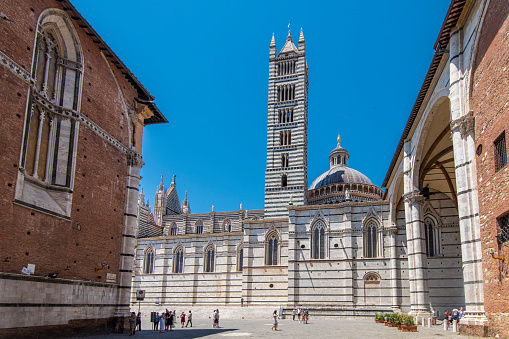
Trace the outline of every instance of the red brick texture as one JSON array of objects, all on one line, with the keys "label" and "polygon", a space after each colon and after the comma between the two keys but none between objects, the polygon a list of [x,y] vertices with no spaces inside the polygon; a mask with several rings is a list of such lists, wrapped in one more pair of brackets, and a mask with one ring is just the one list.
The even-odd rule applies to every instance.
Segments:
[{"label": "red brick texture", "polygon": [[[82,122],[79,126],[74,187],[70,221],[13,204],[22,142],[29,84],[5,66],[0,65],[0,169],[0,272],[17,273],[29,263],[36,265],[35,276],[45,276],[56,271],[59,278],[105,282],[107,273],[115,273],[118,280],[126,195],[127,163],[125,154],[101,138]],[[80,111],[126,146],[129,146],[129,134],[124,106],[114,78],[99,49],[92,39],[73,21],[82,47],[84,64],[81,103]],[[50,7],[61,8],[62,4],[58,1],[46,0],[21,1],[17,0],[0,0],[0,9],[14,22],[2,20],[0,24],[0,50],[30,73],[38,17],[42,11]],[[137,91],[114,65],[110,63],[128,106],[134,110]],[[109,269],[94,271],[104,262],[109,265]]]},{"label": "red brick texture", "polygon": [[[483,262],[485,309],[489,322],[489,335],[494,336],[498,334],[500,338],[509,338],[509,244],[500,244],[495,237],[497,233],[497,222],[496,218],[509,211],[509,167],[506,166],[497,172],[495,168],[494,151],[494,142],[505,130],[507,143],[509,136],[509,24],[508,18],[509,10],[509,2],[504,0],[490,1],[481,31],[472,74],[471,108],[475,115],[475,131],[476,147],[479,152],[476,156],[479,196],[482,246],[483,250]],[[496,256],[506,258],[505,262],[494,258],[488,253],[492,249],[496,252]]]}]

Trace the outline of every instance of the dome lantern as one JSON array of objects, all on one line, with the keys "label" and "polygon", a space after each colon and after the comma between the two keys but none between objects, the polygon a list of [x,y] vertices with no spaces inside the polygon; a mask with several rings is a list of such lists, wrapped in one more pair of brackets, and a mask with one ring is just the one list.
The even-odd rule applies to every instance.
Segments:
[{"label": "dome lantern", "polygon": [[349,155],[348,151],[341,146],[340,143],[341,139],[338,133],[338,137],[337,139],[338,143],[335,149],[332,150],[329,156],[330,163],[330,167],[331,169],[336,166],[341,166],[348,167],[348,163]]}]

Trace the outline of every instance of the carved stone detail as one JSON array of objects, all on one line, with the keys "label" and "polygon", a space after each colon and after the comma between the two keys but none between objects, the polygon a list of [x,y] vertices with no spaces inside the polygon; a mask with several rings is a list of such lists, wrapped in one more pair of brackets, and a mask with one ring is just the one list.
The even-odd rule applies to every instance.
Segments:
[{"label": "carved stone detail", "polygon": [[459,129],[460,133],[463,138],[474,132],[475,124],[475,118],[472,110],[469,113],[455,120],[450,123],[451,131],[453,131],[457,129]]},{"label": "carved stone detail", "polygon": [[135,167],[140,167],[144,164],[142,160],[142,156],[136,152],[130,151],[126,153],[126,157],[128,166]]}]

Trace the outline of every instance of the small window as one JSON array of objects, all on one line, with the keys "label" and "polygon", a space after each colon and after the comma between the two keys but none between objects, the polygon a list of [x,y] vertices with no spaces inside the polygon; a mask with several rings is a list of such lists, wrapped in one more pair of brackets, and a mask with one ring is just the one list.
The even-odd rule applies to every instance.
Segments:
[{"label": "small window", "polygon": [[178,229],[176,223],[172,223],[170,229],[170,235],[174,236],[177,235],[178,231]]},{"label": "small window", "polygon": [[507,165],[507,154],[506,149],[505,132],[494,142],[495,158],[495,170],[498,171]]},{"label": "small window", "polygon": [[145,252],[144,260],[143,273],[148,274],[152,274],[154,269],[154,252],[152,248],[148,248]]},{"label": "small window", "polygon": [[425,217],[424,221],[425,229],[425,233],[426,253],[428,257],[431,257],[435,256],[438,254],[436,240],[437,239],[435,221],[428,217],[427,218]]},{"label": "small window", "polygon": [[182,247],[179,246],[174,252],[173,272],[174,273],[183,273],[183,251]]},{"label": "small window", "polygon": [[377,226],[375,222],[370,222],[365,229],[364,237],[365,237],[364,243],[365,245],[364,253],[366,258],[376,258],[377,256]]},{"label": "small window", "polygon": [[199,219],[196,223],[196,234],[202,234],[203,232],[203,223]]},{"label": "small window", "polygon": [[243,246],[241,245],[237,253],[237,271],[242,272],[243,270]]},{"label": "small window", "polygon": [[324,259],[325,257],[325,225],[323,222],[319,221],[314,225],[312,233],[312,250],[313,258],[316,259]]},{"label": "small window", "polygon": [[508,213],[503,216],[498,218],[497,217],[498,231],[498,235],[497,237],[501,243],[505,243],[509,241],[509,213]]},{"label": "small window", "polygon": [[206,249],[205,251],[204,260],[204,271],[207,272],[214,272],[214,257],[215,253],[213,245],[209,245]]},{"label": "small window", "polygon": [[278,240],[275,234],[270,234],[267,240],[266,265],[277,265],[278,244]]},{"label": "small window", "polygon": [[287,187],[287,176],[288,175],[284,174],[282,176],[282,184],[281,182],[282,187]]}]

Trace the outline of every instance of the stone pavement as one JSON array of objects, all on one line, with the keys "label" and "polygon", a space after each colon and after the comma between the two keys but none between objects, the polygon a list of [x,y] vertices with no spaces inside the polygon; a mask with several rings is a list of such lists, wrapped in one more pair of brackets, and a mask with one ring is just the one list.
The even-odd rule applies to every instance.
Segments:
[{"label": "stone pavement", "polygon": [[[290,319],[279,320],[279,327],[277,332],[271,331],[271,319],[220,319],[220,329],[212,329],[212,321],[208,319],[193,319],[193,328],[180,328],[180,322],[178,327],[171,332],[161,333],[150,330],[152,324],[148,321],[142,321],[142,331],[137,333],[133,338],[143,339],[156,338],[170,338],[189,339],[193,338],[216,339],[226,339],[230,337],[263,338],[314,338],[318,337],[321,339],[334,338],[392,339],[397,338],[450,338],[465,339],[473,337],[461,336],[451,331],[445,332],[442,326],[438,325],[431,328],[418,326],[418,333],[404,333],[394,328],[387,327],[382,324],[376,324],[374,320],[316,319],[310,318],[308,324],[301,324]],[[85,337],[89,339],[99,339],[125,337],[130,335],[110,334],[112,335]]]}]

